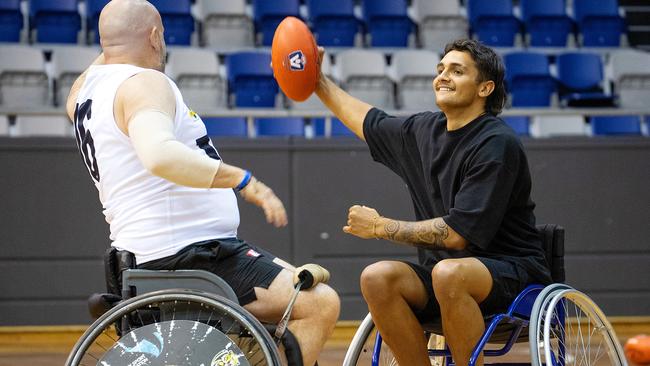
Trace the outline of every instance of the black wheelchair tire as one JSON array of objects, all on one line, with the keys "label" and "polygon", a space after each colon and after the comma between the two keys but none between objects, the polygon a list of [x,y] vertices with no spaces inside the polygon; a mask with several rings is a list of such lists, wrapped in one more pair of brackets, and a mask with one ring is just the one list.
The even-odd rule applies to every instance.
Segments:
[{"label": "black wheelchair tire", "polygon": [[200,304],[214,308],[230,317],[249,332],[257,342],[263,354],[264,363],[261,364],[272,366],[281,364],[277,349],[270,335],[262,324],[251,314],[239,305],[220,296],[204,292],[184,289],[169,289],[142,294],[120,303],[97,319],[84,333],[74,346],[65,364],[67,366],[79,366],[85,354],[102,333],[128,314],[150,304],[159,302],[178,301]]}]

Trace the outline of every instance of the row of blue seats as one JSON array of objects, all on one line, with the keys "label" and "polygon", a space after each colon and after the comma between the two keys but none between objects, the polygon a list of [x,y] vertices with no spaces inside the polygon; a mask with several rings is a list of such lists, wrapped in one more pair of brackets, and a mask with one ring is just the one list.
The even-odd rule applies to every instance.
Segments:
[{"label": "row of blue seats", "polygon": [[[512,95],[512,107],[547,107],[552,105],[553,94],[559,94],[562,106],[577,107],[584,106],[607,107],[615,106],[615,96],[603,92],[604,72],[601,56],[593,53],[579,53],[571,52],[558,55],[554,59],[557,67],[557,79],[551,75],[549,57],[543,54],[528,52],[517,52],[504,55],[506,70],[506,79],[508,90]],[[227,70],[230,90],[236,94],[236,107],[273,107],[278,88],[268,64],[271,56],[264,53],[237,53],[229,56],[227,60]]]},{"label": "row of blue seats", "polygon": [[570,17],[564,0],[520,0],[521,19],[517,18],[513,13],[512,0],[467,0],[467,7],[468,18],[471,28],[484,42],[494,46],[512,46],[516,35],[520,32],[522,24],[530,36],[530,46],[536,46],[565,47],[569,36],[573,33],[579,33],[582,37],[582,46],[589,47],[615,47],[620,46],[620,39],[625,30],[625,23],[619,12],[618,0],[573,0],[572,13],[573,17]]},{"label": "row of blue seats", "polygon": [[[512,97],[512,107],[551,107],[555,95],[559,96],[561,106],[578,107],[582,106],[607,107],[615,106],[615,96],[604,92],[602,87],[605,83],[603,62],[599,54],[570,52],[554,56],[557,73],[557,79],[551,72],[549,57],[544,54],[529,52],[516,52],[504,54],[507,88]],[[276,99],[279,89],[271,68],[269,68],[270,56],[269,52],[238,52],[227,55],[226,60],[227,93],[235,96],[233,107],[253,107],[272,108],[276,106]],[[421,78],[434,78],[433,70],[431,75],[412,75]],[[398,81],[397,92],[402,87]],[[344,87],[348,80],[341,80]],[[432,71],[436,65],[431,65]],[[206,71],[201,70],[198,75]],[[361,74],[353,76],[365,76]],[[217,73],[216,69],[212,72]]]},{"label": "row of blue seats", "polygon": [[[569,52],[553,55],[531,52],[510,52],[504,54],[507,87],[513,107],[608,107],[617,106],[616,96],[621,94],[622,87],[615,75],[629,73],[628,81],[640,80],[639,85],[650,79],[650,54],[638,52],[637,63],[645,63],[646,69],[633,68],[633,65],[610,62],[613,74],[606,78],[601,55],[587,52]],[[224,55],[225,63],[223,69],[219,66],[216,53],[196,48],[197,55],[187,48],[170,49],[170,59],[177,54],[169,69],[184,93],[190,89],[195,94],[208,92],[215,95],[212,101],[206,97],[201,99],[199,110],[233,107],[248,107],[273,108],[277,106],[279,89],[270,66],[271,58],[269,52],[257,51],[235,52]],[[343,58],[344,52],[334,56],[339,73],[323,70],[328,74],[341,77],[339,81],[345,90],[380,91],[391,100],[400,100],[396,108],[417,109],[433,106],[433,93],[430,88],[430,82],[435,76],[435,65],[438,61],[427,56],[432,52],[406,50],[400,50],[391,54],[392,66],[386,64],[386,55],[378,51],[364,51],[355,58],[351,57]],[[0,62],[0,72],[22,76],[41,74],[40,85],[47,90],[53,85],[57,104],[61,105],[60,89],[73,81],[96,56],[95,50],[79,48],[84,53],[58,49],[52,55],[57,57],[51,77],[53,82],[49,83],[45,72],[47,66],[43,63],[26,62],[43,56],[39,49],[29,46],[17,47],[2,47]],[[644,93],[633,83],[638,92],[628,94],[619,106],[627,108],[645,107],[650,93]],[[415,90],[419,93],[426,92],[431,96],[431,103],[403,105],[403,92]],[[25,83],[15,78],[5,78],[0,81],[0,90],[7,94],[9,88],[20,88]],[[628,51],[620,51],[609,57],[613,60],[631,57]],[[390,109],[395,108],[392,103],[384,104],[380,101],[370,101],[376,105]],[[383,83],[353,83],[356,80],[370,78]],[[218,81],[212,84],[196,84],[195,80],[207,80],[211,78]],[[8,98],[0,101],[0,105],[8,105],[7,100],[25,100],[25,97]],[[406,53],[409,63],[400,63],[395,60]],[[371,55],[373,64],[366,58],[359,57]],[[363,68],[349,68],[363,63]],[[310,105],[310,109],[323,106]],[[83,57],[88,59],[84,62],[79,62]],[[557,96],[561,103],[555,104]],[[345,74],[340,70],[348,68]],[[394,75],[390,75],[391,67]]]},{"label": "row of blue seats", "polygon": [[[593,136],[638,136],[642,136],[641,121],[640,116],[597,116],[587,117]],[[258,118],[254,120],[255,136],[305,136],[306,120],[300,117],[285,117],[283,118]],[[209,136],[228,137],[245,137],[250,136],[246,117],[209,117],[203,119]],[[355,136],[338,118],[331,118],[331,130],[327,135],[325,118],[312,118],[311,123],[314,136],[319,137],[328,135],[333,137],[350,136]],[[526,116],[504,116],[504,120],[519,136],[531,136],[530,125],[530,118]],[[645,121],[650,127],[650,115]]]},{"label": "row of blue seats", "polygon": [[[285,117],[281,118],[256,118],[254,121],[255,132],[253,134],[257,136],[305,136],[307,125],[304,118],[298,117]],[[207,117],[203,118],[207,131],[210,136],[216,136],[243,137],[250,136],[247,121],[245,117]],[[344,126],[342,122],[336,118],[332,118],[330,128],[329,135],[334,137],[347,136],[355,136],[352,132]],[[325,118],[312,118],[310,124],[314,136],[321,137],[327,135]]]},{"label": "row of blue seats", "polygon": [[531,52],[516,52],[503,55],[506,68],[506,79],[508,90],[512,97],[512,107],[541,107],[550,106],[553,94],[558,94],[562,105],[574,107],[587,106],[614,106],[614,96],[603,91],[604,73],[603,63],[600,55],[592,53],[581,53],[571,52],[557,55],[554,59],[557,71],[557,79],[551,75],[549,56],[544,54]]},{"label": "row of blue seats", "polygon": [[[574,114],[561,116],[545,115],[526,116],[522,115],[506,115],[501,118],[519,135],[525,137],[542,138],[560,136],[648,136],[650,127],[650,115],[644,117],[646,123],[642,123],[640,115],[600,116],[583,116]],[[265,137],[283,137],[326,138],[349,137],[354,138],[354,134],[335,117],[328,126],[324,118],[280,117],[252,119],[250,125],[244,116],[234,116],[232,117],[203,117],[209,135],[215,137],[235,137],[242,138]],[[7,116],[0,114],[0,136],[22,137],[27,136],[72,136],[73,132],[67,117],[60,115],[43,116],[19,115]]]},{"label": "row of blue seats", "polygon": [[[593,116],[586,118],[590,127],[592,136],[640,136],[643,134],[642,127],[642,118],[636,115],[621,115],[617,116]],[[503,120],[520,136],[524,136],[528,137],[533,135],[531,132],[531,118],[527,116],[502,116]],[[645,119],[646,126],[650,127],[650,116],[646,116]]]},{"label": "row of blue seats", "polygon": [[[531,46],[565,47],[569,36],[574,33],[582,36],[582,45],[592,47],[618,47],[625,30],[624,20],[620,17],[617,0],[573,0],[572,18],[567,15],[565,0],[520,0],[521,18],[514,17],[512,0],[466,0],[466,9],[470,32],[476,34],[479,39],[488,45],[508,47],[515,45],[515,39],[518,34],[529,34]],[[325,46],[354,47],[355,37],[360,31],[370,35],[370,47],[407,47],[409,36],[415,32],[417,24],[408,16],[408,4],[406,0],[362,0],[362,19],[356,18],[354,10],[354,0],[307,0],[308,21],[317,35],[319,43]],[[81,17],[77,8],[77,0],[29,0],[29,29],[37,30],[35,41],[41,43],[77,43],[77,35],[81,28]],[[191,14],[191,0],[149,0],[161,13],[166,31],[166,42],[171,45],[189,45],[195,28],[195,20]],[[300,17],[300,0],[252,0],[253,20],[257,32],[261,33],[261,45],[270,46],[276,26],[286,15]],[[0,0],[0,41],[17,42],[20,38],[20,31],[23,27],[23,18],[20,12],[20,0]],[[87,29],[94,34],[97,43],[97,26],[99,13],[108,0],[86,0]]]}]

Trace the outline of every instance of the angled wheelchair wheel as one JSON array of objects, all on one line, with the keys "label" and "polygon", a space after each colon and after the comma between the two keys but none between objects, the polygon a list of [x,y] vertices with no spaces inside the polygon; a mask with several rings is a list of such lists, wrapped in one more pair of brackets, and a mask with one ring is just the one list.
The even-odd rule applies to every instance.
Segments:
[{"label": "angled wheelchair wheel", "polygon": [[122,302],[103,315],[89,327],[73,348],[66,362],[66,366],[89,365],[226,365],[279,365],[280,361],[275,344],[263,325],[239,305],[222,297],[199,291],[173,289],[147,293]]},{"label": "angled wheelchair wheel", "polygon": [[[388,346],[382,342],[376,343],[377,330],[372,319],[371,314],[368,314],[362,322],[354,336],[343,361],[343,366],[370,365],[379,365],[383,366],[394,365],[398,365],[392,352]],[[376,351],[375,347],[380,347]]]},{"label": "angled wheelchair wheel", "polygon": [[531,361],[534,366],[548,365],[567,366],[612,366],[627,365],[624,354],[611,325],[599,307],[585,294],[577,290],[570,288],[555,287],[545,294],[536,301],[531,318],[529,332],[531,347]]}]

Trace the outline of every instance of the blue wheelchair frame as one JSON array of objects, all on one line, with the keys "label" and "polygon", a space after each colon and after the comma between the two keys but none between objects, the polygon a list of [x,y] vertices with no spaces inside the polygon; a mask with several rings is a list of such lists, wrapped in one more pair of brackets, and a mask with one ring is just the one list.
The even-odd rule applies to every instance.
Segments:
[{"label": "blue wheelchair frame", "polygon": [[[528,327],[534,303],[537,298],[545,287],[538,284],[533,284],[525,288],[513,301],[505,313],[493,315],[486,317],[486,330],[474,348],[470,359],[469,366],[474,366],[482,353],[486,357],[502,356],[509,352],[520,337],[522,330]],[[561,226],[550,224],[537,226],[545,253],[551,270],[551,276],[556,283],[561,283],[565,281],[564,262],[564,230]],[[429,349],[429,357],[445,357],[445,365],[450,366],[455,365],[448,347],[444,349]],[[484,350],[485,346],[494,334],[501,336],[507,336],[507,340],[497,342],[505,344],[501,349],[493,350]],[[372,358],[372,366],[378,366],[382,342],[382,338],[377,330]],[[424,328],[426,332],[442,334],[441,325],[425,325]],[[561,359],[564,359],[564,339],[561,339],[559,350]],[[564,315],[561,306],[557,306],[562,324],[564,321]],[[505,330],[497,328],[501,324],[505,325],[509,324],[513,326]],[[509,363],[506,365],[530,365],[530,363]]]},{"label": "blue wheelchair frame", "polygon": [[[475,365],[482,352],[485,357],[491,357],[502,356],[509,352],[516,342],[522,331],[528,326],[533,305],[537,297],[544,288],[542,285],[530,285],[523,290],[515,299],[508,308],[507,312],[495,315],[488,318],[489,322],[483,335],[474,348],[470,359],[469,366]],[[495,350],[485,350],[483,349],[497,329],[499,324],[512,324],[516,327],[511,331],[510,335],[502,348]],[[447,346],[445,349],[429,349],[429,357],[446,357],[445,365],[455,365],[452,358],[450,350]],[[382,338],[378,331],[373,349],[372,366],[378,366],[382,343]],[[561,338],[560,355],[560,359],[564,359],[564,343]],[[530,365],[530,363],[507,363],[512,366],[519,365]],[[564,322],[563,315],[559,321]]]}]

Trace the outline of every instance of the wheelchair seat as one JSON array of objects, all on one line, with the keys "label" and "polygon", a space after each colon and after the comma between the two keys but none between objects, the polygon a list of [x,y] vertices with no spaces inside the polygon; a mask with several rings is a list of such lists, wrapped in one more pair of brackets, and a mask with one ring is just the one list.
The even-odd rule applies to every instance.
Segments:
[{"label": "wheelchair seat", "polygon": [[213,273],[201,270],[161,270],[157,271],[138,269],[128,269],[122,272],[122,297],[126,299],[142,293],[146,293],[164,289],[175,288],[180,288],[203,291],[222,296],[238,304],[238,299],[235,293],[229,285],[221,278]]},{"label": "wheelchair seat", "polygon": [[[208,333],[214,336],[211,342],[224,345],[229,353],[217,354],[224,359],[239,352],[235,357],[244,357],[250,364],[271,365],[280,364],[276,345],[282,342],[286,359],[291,366],[302,366],[302,353],[295,337],[288,329],[279,339],[271,337],[277,325],[273,324],[261,324],[255,317],[240,306],[235,292],[222,278],[210,272],[202,270],[145,270],[136,268],[135,257],[132,253],[109,248],[104,256],[106,286],[108,293],[92,295],[88,302],[91,315],[97,319],[82,336],[71,352],[66,365],[73,366],[84,364],[90,360],[111,360],[116,357],[124,364],[129,363],[122,357],[141,356],[150,351],[142,342],[156,345],[161,333],[168,338],[165,342],[170,342],[171,337],[179,337],[179,344],[188,344],[187,348],[168,352],[165,356],[174,357],[172,365],[190,349],[189,342],[206,342]],[[128,343],[129,339],[150,338],[141,340],[124,352],[116,348],[127,333],[131,335],[124,342]],[[202,357],[206,355],[190,353],[186,357]],[[109,349],[104,345],[114,341],[114,346]],[[182,335],[189,332],[193,335],[189,338]],[[155,351],[155,358],[163,357]]]},{"label": "wheelchair seat", "polygon": [[88,299],[89,312],[94,319],[98,318],[104,313],[114,306],[117,302],[129,299],[141,294],[167,289],[178,288],[201,291],[221,296],[239,305],[237,296],[232,289],[222,278],[210,272],[199,270],[149,270],[137,269],[134,254],[127,251],[120,251],[112,247],[104,253],[104,265],[107,293],[99,294],[94,294]]}]

